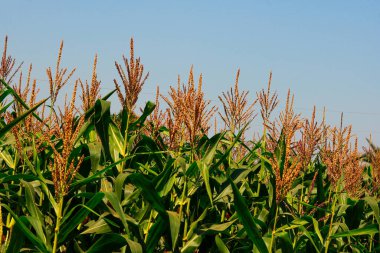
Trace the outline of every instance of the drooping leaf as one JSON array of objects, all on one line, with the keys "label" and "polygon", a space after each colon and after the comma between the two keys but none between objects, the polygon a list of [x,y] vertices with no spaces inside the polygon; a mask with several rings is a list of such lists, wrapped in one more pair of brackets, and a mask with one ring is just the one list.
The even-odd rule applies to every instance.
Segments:
[{"label": "drooping leaf", "polygon": [[127,241],[124,237],[120,235],[115,233],[110,233],[112,234],[106,234],[104,235],[95,242],[86,252],[87,253],[95,253],[112,252],[119,249],[124,246],[127,245]]},{"label": "drooping leaf", "polygon": [[149,230],[147,242],[146,249],[148,253],[155,252],[155,249],[162,235],[166,229],[166,222],[160,215],[154,224]]},{"label": "drooping leaf", "polygon": [[109,225],[104,219],[100,218],[100,219],[96,221],[92,221],[91,223],[87,224],[88,228],[80,234],[103,234],[108,233],[112,231],[111,227]]},{"label": "drooping leaf", "polygon": [[227,247],[221,238],[217,235],[215,237],[215,242],[219,252],[222,253],[230,253],[229,249]]},{"label": "drooping leaf", "polygon": [[109,137],[108,133],[109,125],[111,121],[110,114],[110,102],[102,100],[97,100],[95,104],[95,110],[94,119],[93,117],[95,128],[103,146],[103,150],[105,154],[107,160],[113,162],[112,157],[110,152]]},{"label": "drooping leaf", "polygon": [[176,212],[167,211],[168,214],[170,227],[171,238],[172,242],[172,248],[173,252],[176,246],[177,242],[177,240],[179,235],[181,223],[179,214]]},{"label": "drooping leaf", "polygon": [[129,248],[130,252],[133,253],[143,253],[143,248],[140,243],[133,241],[127,238],[126,238]]},{"label": "drooping leaf", "polygon": [[[94,105],[94,106],[90,108],[86,113],[85,111],[85,119],[88,119],[93,113],[94,115],[96,105]],[[115,93],[116,89],[113,90],[100,99],[100,100],[104,100],[105,101]]]},{"label": "drooping leaf", "polygon": [[86,144],[88,145],[89,153],[90,151],[91,169],[92,173],[96,173],[98,170],[100,160],[101,156],[101,147],[102,149],[101,143],[97,142],[93,142],[93,143]]},{"label": "drooping leaf", "polygon": [[212,191],[210,185],[209,172],[209,168],[204,162],[200,161],[197,162],[197,163],[201,173],[202,178],[206,188],[206,191],[210,200],[211,205],[213,206],[213,196]]},{"label": "drooping leaf", "polygon": [[18,226],[25,236],[36,248],[42,252],[44,252],[48,253],[49,251],[46,247],[44,242],[33,234],[33,232],[29,229],[25,223],[26,219],[27,221],[26,217],[23,218],[18,216],[12,211],[10,207],[4,204],[1,204],[12,216],[14,218],[16,222],[16,226]]},{"label": "drooping leaf", "polygon": [[194,234],[190,240],[186,242],[186,243],[181,250],[181,253],[192,253],[196,251],[196,249],[198,249],[201,244],[203,240],[203,236],[202,236],[198,234]]},{"label": "drooping leaf", "polygon": [[268,250],[263,240],[249,211],[248,208],[245,203],[243,198],[240,193],[238,189],[234,183],[230,178],[228,178],[233,190],[235,204],[234,206],[238,214],[239,219],[244,226],[249,238],[251,239],[253,243],[261,253],[266,253],[269,251]]},{"label": "drooping leaf", "polygon": [[[23,230],[18,226],[15,226],[12,230],[11,234],[10,235],[10,240],[7,246],[6,253],[19,253],[21,250],[25,242],[26,238],[26,237]],[[26,218],[27,217],[20,217],[20,218],[24,223],[28,222]],[[0,248],[1,250],[1,245]]]},{"label": "drooping leaf", "polygon": [[332,238],[337,238],[354,236],[365,235],[373,235],[377,233],[379,233],[379,229],[377,225],[375,224],[371,224],[361,228],[355,229],[342,232],[331,235]]},{"label": "drooping leaf", "polygon": [[374,197],[365,197],[364,199],[371,208],[372,209],[374,213],[374,217],[379,225],[380,227],[380,212],[378,203]]},{"label": "drooping leaf", "polygon": [[219,224],[214,224],[206,225],[201,226],[200,231],[206,235],[213,234],[217,234],[222,233],[230,227],[230,226],[236,222],[236,220],[232,220],[232,221]]},{"label": "drooping leaf", "polygon": [[31,216],[30,222],[35,230],[37,234],[37,235],[41,240],[43,242],[47,245],[47,240],[43,229],[44,221],[43,216],[41,212],[37,207],[36,202],[35,204],[34,190],[33,186],[28,182],[24,181],[22,181],[25,191],[26,202],[26,206]]},{"label": "drooping leaf", "polygon": [[132,131],[144,124],[145,121],[148,116],[153,112],[156,105],[150,101],[148,101],[145,106],[141,116],[134,122],[130,125],[130,130],[132,130]]},{"label": "drooping leaf", "polygon": [[[21,104],[25,109],[29,111],[31,110],[32,115],[38,120],[41,122],[43,122],[43,121],[38,115],[34,113],[34,110],[32,110],[31,109],[25,102],[12,87],[8,84],[2,79],[0,79],[0,81],[7,89],[13,96],[17,102]],[[50,98],[46,98],[42,103],[49,99]],[[0,101],[2,101],[1,99]]]},{"label": "drooping leaf", "polygon": [[109,202],[118,215],[127,233],[129,230],[126,217],[120,202],[115,192],[106,192],[104,193],[106,198]]},{"label": "drooping leaf", "polygon": [[25,118],[32,113],[48,99],[44,99],[28,110],[21,115],[19,116],[11,122],[6,125],[0,129],[0,138],[1,138],[16,125]]},{"label": "drooping leaf", "polygon": [[128,177],[128,181],[132,184],[140,188],[144,197],[152,206],[156,211],[164,217],[168,216],[167,215],[165,208],[165,207],[161,198],[153,186],[153,184],[141,174],[136,173],[129,176]]},{"label": "drooping leaf", "polygon": [[69,218],[64,218],[66,221],[62,226],[59,233],[58,242],[59,245],[63,244],[65,241],[80,223],[84,221],[85,219],[89,214],[91,209],[94,209],[102,200],[104,196],[104,193],[100,192],[96,192],[93,196],[85,205],[85,207],[83,207],[71,217]]}]

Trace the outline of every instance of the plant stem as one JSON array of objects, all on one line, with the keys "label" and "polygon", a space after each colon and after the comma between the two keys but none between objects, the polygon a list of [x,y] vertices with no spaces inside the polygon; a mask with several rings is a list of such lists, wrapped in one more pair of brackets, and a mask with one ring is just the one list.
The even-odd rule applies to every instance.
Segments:
[{"label": "plant stem", "polygon": [[154,210],[151,210],[148,222],[147,228],[147,232],[145,236],[144,241],[146,243],[148,238],[150,226],[151,226],[151,221],[153,218],[153,214]]},{"label": "plant stem", "polygon": [[63,198],[64,197],[60,197],[59,200],[57,211],[56,213],[57,217],[56,224],[54,232],[55,234],[54,236],[53,251],[52,250],[53,253],[57,252],[58,236],[60,228],[62,216]]},{"label": "plant stem", "polygon": [[[180,219],[182,222],[183,208],[184,202],[186,197],[187,197],[186,191],[187,185],[187,180],[185,176],[185,179],[183,180],[185,180],[182,194],[180,203],[179,214]],[[187,234],[185,233],[183,233],[183,241],[187,240]],[[185,216],[184,219],[185,221]]]},{"label": "plant stem", "polygon": [[189,220],[190,214],[190,199],[191,198],[187,199],[186,204],[186,212],[185,210],[186,217],[184,227],[184,235],[187,235],[188,229]]},{"label": "plant stem", "polygon": [[225,206],[223,206],[221,217],[221,222],[224,222],[225,218]]},{"label": "plant stem", "polygon": [[0,251],[2,246],[3,230],[3,226],[2,213],[1,200],[0,203]]},{"label": "plant stem", "polygon": [[275,236],[274,236],[276,229],[277,220],[278,212],[278,205],[276,208],[276,212],[275,217],[274,224],[272,232],[271,242],[270,243],[269,252],[272,252],[273,243],[274,239]]},{"label": "plant stem", "polygon": [[[125,157],[129,155],[128,144],[128,139],[129,125],[129,121],[131,116],[128,111],[127,117],[126,128],[124,134],[124,141],[123,154],[121,154]],[[126,162],[125,161],[121,163],[119,173],[122,173]]]},{"label": "plant stem", "polygon": [[[334,199],[331,213],[331,217],[329,227],[328,235],[327,239],[325,243],[325,253],[329,252],[328,251],[328,247],[331,239],[332,227],[334,217],[335,213],[335,208],[337,200],[336,194],[335,196],[334,194]],[[336,193],[338,188],[338,183],[335,190]]]}]

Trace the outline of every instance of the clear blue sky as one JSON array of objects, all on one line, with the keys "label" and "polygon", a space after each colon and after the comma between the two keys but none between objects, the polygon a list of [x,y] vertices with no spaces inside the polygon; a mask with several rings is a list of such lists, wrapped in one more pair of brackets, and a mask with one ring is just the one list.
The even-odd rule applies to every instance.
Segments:
[{"label": "clear blue sky", "polygon": [[[195,74],[203,73],[206,96],[217,104],[217,96],[233,84],[237,68],[241,69],[240,88],[249,90],[252,100],[257,91],[266,86],[269,72],[273,70],[273,87],[278,91],[283,102],[289,87],[296,95],[295,100],[297,111],[309,116],[314,104],[320,111],[326,106],[330,123],[339,123],[340,111],[345,112],[344,121],[351,124],[364,145],[364,140],[371,132],[375,141],[380,145],[380,30],[380,1],[371,0],[317,1],[276,1],[272,0],[252,1],[187,1],[41,1],[34,0],[12,1],[1,0],[2,7],[0,37],[8,35],[10,52],[18,59],[34,65],[34,77],[40,80],[42,88],[46,83],[45,67],[54,65],[60,40],[65,40],[63,65],[78,68],[76,77],[89,78],[94,54],[99,53],[99,75],[103,84],[103,94],[113,88],[113,79],[116,75],[114,60],[121,60],[121,54],[129,54],[129,39],[133,36],[135,40],[136,55],[140,56],[150,76],[140,98],[141,102],[154,98],[155,85],[159,85],[164,93],[170,85],[175,85],[178,73],[185,81],[190,67],[194,65]],[[47,94],[48,86],[41,92]]]}]

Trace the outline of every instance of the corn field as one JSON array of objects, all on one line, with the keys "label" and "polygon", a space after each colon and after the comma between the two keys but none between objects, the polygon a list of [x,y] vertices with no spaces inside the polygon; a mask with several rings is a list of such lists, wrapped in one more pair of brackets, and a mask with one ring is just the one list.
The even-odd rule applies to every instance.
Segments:
[{"label": "corn field", "polygon": [[[97,55],[94,59],[92,75],[89,80],[73,79],[74,70],[61,66],[63,42],[60,46],[56,65],[46,69],[50,95],[39,101],[38,91],[42,88],[33,77],[32,64],[24,74],[22,66],[8,53],[6,37],[0,68],[0,252],[268,252],[380,252],[379,223],[380,149],[370,141],[368,147],[362,151],[349,125],[330,126],[323,119],[317,119],[314,110],[311,118],[306,118],[294,111],[294,95],[289,91],[282,108],[278,94],[272,90],[270,73],[268,85],[257,93],[254,102],[248,99],[249,92],[239,90],[239,70],[233,87],[219,95],[221,107],[217,108],[206,99],[203,90],[202,76],[194,76],[192,67],[185,83],[178,77],[178,85],[170,87],[168,94],[161,94],[157,87],[156,101],[147,103],[141,110],[137,107],[138,98],[149,75],[140,59],[134,56],[134,43],[131,38],[130,55],[115,63],[117,76],[114,80],[114,90],[102,98],[100,91],[102,84],[97,75]],[[262,124],[262,132],[251,138],[249,128],[258,119]],[[68,83],[75,83],[72,92],[63,100],[60,91]],[[110,111],[110,98],[121,103],[122,110],[116,114]],[[278,108],[283,110],[278,114],[272,113]]]}]

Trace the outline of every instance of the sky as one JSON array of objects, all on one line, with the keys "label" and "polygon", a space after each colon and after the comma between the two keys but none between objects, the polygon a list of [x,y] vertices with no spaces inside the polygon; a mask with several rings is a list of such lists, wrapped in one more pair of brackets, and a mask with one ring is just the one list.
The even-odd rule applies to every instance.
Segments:
[{"label": "sky", "polygon": [[[148,100],[154,100],[156,85],[165,95],[171,85],[176,86],[178,74],[185,83],[192,64],[196,76],[202,73],[205,96],[218,106],[218,96],[229,89],[234,83],[236,72],[240,67],[239,89],[249,91],[249,98],[253,101],[257,92],[267,86],[269,72],[273,71],[272,88],[278,92],[283,108],[288,88],[295,94],[295,110],[308,118],[315,104],[319,119],[325,106],[327,122],[339,125],[341,111],[344,115],[343,124],[352,124],[362,146],[371,133],[374,142],[380,145],[380,36],[380,1],[370,0],[298,1],[294,0],[282,1],[269,0],[253,1],[97,1],[58,1],[28,0],[10,1],[0,0],[2,8],[0,38],[9,37],[9,51],[19,62],[24,61],[24,71],[33,62],[33,77],[37,79],[41,89],[40,96],[48,96],[48,86],[45,69],[55,65],[60,41],[64,39],[63,65],[70,69],[77,68],[74,78],[66,87],[66,93],[73,87],[75,78],[90,79],[93,57],[98,53],[98,75],[102,82],[102,95],[114,89],[113,79],[117,77],[114,61],[121,62],[123,54],[129,56],[129,41],[132,36],[135,42],[135,55],[140,56],[145,68],[150,74],[138,101],[141,106]],[[116,95],[111,99],[113,112],[119,110]]]}]

